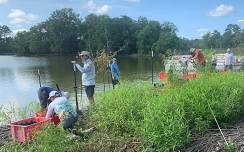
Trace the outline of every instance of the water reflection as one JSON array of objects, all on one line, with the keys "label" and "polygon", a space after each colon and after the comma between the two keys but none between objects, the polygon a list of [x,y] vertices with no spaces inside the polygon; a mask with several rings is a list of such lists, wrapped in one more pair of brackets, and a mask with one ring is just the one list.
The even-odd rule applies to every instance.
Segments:
[{"label": "water reflection", "polygon": [[[71,66],[70,62],[73,58],[72,56],[68,56],[36,57],[27,57],[5,56],[0,56],[0,104],[8,104],[11,102],[17,102],[19,106],[23,106],[27,104],[31,101],[37,101],[37,91],[39,87],[38,74],[37,70],[40,70],[41,77],[41,81],[42,85],[56,86],[54,85],[58,84],[61,89],[65,90],[70,92],[72,96],[70,100],[74,100],[74,78],[72,64]],[[151,79],[151,58],[142,58],[122,57],[118,57],[118,63],[120,68],[122,80],[127,80],[132,81],[136,79],[140,79],[147,80]],[[95,89],[97,93],[104,90],[103,77],[101,74],[97,74],[96,79],[97,84]],[[157,59],[155,59],[154,64],[155,73],[154,75],[154,79],[158,79],[158,72],[162,69],[161,62]],[[111,82],[110,81],[110,77],[108,74],[105,79],[106,90],[111,89],[113,85],[107,84]],[[80,81],[80,73],[77,73],[78,84]],[[82,91],[79,88],[79,93]],[[79,98],[82,96],[79,94]],[[83,93],[84,96],[84,90]]]}]

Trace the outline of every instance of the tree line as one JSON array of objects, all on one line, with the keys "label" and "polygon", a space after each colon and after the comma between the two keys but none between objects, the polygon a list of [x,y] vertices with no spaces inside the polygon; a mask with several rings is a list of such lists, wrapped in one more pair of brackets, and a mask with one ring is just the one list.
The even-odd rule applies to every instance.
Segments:
[{"label": "tree line", "polygon": [[111,52],[119,51],[122,54],[149,54],[153,50],[158,53],[167,54],[177,51],[177,53],[184,53],[192,47],[209,48],[217,48],[236,47],[242,43],[244,43],[244,30],[237,25],[233,24],[228,25],[225,31],[222,35],[217,30],[206,34],[200,39],[191,40],[177,36],[178,29],[173,23],[169,22],[161,23],[157,21],[149,20],[145,17],[140,17],[136,20],[133,19],[127,16],[116,17],[112,18],[106,15],[100,15],[90,14],[83,19],[70,8],[64,8],[53,12],[47,20],[31,27],[29,31],[18,32],[15,36],[11,36],[12,32],[7,25],[0,25],[0,53],[15,53],[19,55],[30,55],[53,54],[63,55],[64,54],[73,54],[83,50],[91,51],[94,55],[101,50],[105,50]]}]

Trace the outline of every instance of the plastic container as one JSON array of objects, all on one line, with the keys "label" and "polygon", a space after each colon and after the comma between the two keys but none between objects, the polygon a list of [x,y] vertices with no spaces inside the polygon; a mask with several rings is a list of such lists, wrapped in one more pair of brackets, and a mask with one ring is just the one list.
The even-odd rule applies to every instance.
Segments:
[{"label": "plastic container", "polygon": [[[60,122],[60,121],[59,117],[55,114],[51,120],[54,124],[56,127]],[[45,117],[46,116],[46,112],[48,111],[40,111],[42,112],[38,112],[34,114],[35,119],[36,118],[41,117]]]},{"label": "plastic container", "polygon": [[192,80],[196,79],[197,75],[196,73],[187,73],[189,74],[184,74],[183,77],[184,80]]},{"label": "plastic container", "polygon": [[[36,134],[42,130],[50,126],[51,119],[46,119],[43,117],[34,118],[36,117],[32,118],[26,119],[19,121],[15,122],[10,124],[11,132],[12,137],[14,141],[18,141],[22,143],[26,143],[25,142],[30,140],[33,139]],[[34,122],[36,123],[33,123]]]},{"label": "plastic container", "polygon": [[162,70],[159,74],[159,77],[161,81],[165,80],[167,77],[167,73],[163,71]]}]

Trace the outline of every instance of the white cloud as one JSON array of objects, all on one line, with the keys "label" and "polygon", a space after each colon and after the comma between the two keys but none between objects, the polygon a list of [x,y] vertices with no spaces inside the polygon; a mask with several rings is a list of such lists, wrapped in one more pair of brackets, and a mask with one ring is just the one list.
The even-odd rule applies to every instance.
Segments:
[{"label": "white cloud", "polygon": [[86,8],[90,13],[94,13],[100,15],[107,14],[112,8],[111,6],[106,4],[102,5],[97,4],[94,0],[88,0],[87,5],[86,3]]},{"label": "white cloud", "polygon": [[27,24],[32,22],[38,19],[38,16],[34,14],[24,12],[23,10],[17,9],[12,9],[10,13],[9,12],[8,17],[10,20],[10,24],[14,25],[17,24]]},{"label": "white cloud", "polygon": [[226,5],[222,4],[220,5],[216,8],[210,11],[208,14],[210,16],[216,17],[221,16],[225,16],[229,14],[234,11],[234,7],[230,5]]},{"label": "white cloud", "polygon": [[238,24],[244,26],[244,19],[241,19],[237,21]]},{"label": "white cloud", "polygon": [[9,1],[7,0],[0,0],[0,5],[3,4],[7,3]]},{"label": "white cloud", "polygon": [[141,2],[141,0],[124,0],[131,3],[137,3]]},{"label": "white cloud", "polygon": [[28,29],[21,28],[19,29],[12,30],[12,36],[11,34],[12,37],[16,36],[16,35],[18,32],[29,31]]},{"label": "white cloud", "polygon": [[201,37],[208,33],[209,31],[210,33],[210,30],[206,28],[198,28],[200,29],[196,29],[196,31]]}]

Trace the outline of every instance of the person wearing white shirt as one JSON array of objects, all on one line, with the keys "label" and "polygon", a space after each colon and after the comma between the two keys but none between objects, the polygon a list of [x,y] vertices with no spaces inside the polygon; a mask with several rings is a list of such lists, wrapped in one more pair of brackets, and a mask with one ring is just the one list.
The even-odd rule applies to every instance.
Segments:
[{"label": "person wearing white shirt", "polygon": [[75,64],[75,65],[77,68],[82,74],[82,85],[86,86],[85,87],[85,90],[87,97],[89,101],[89,106],[93,106],[92,105],[94,102],[94,97],[95,80],[95,75],[96,77],[95,70],[95,66],[92,60],[91,59],[90,53],[86,51],[82,51],[79,55],[83,63],[83,66],[80,66],[80,65],[75,62],[77,61],[71,61],[71,63]]},{"label": "person wearing white shirt", "polygon": [[230,49],[231,48],[228,48],[226,53],[225,56],[225,71],[228,70],[232,70],[232,68],[234,60],[234,55]]}]

